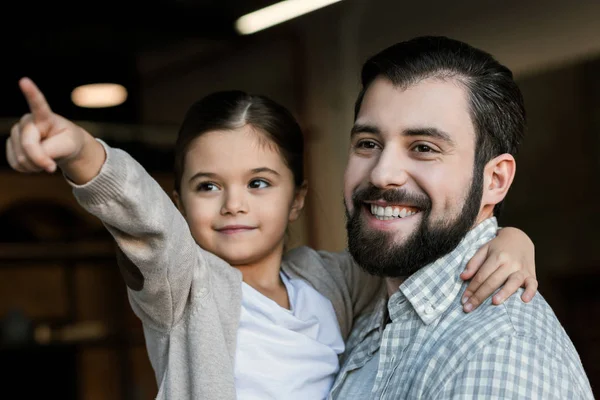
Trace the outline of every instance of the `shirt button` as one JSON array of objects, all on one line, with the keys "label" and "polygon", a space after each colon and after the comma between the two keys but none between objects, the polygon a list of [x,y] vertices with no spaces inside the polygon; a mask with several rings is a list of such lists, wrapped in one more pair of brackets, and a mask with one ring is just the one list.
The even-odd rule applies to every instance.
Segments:
[{"label": "shirt button", "polygon": [[431,304],[427,304],[424,310],[424,313],[427,315],[431,314],[432,312],[433,314],[434,309],[432,305]]},{"label": "shirt button", "polygon": [[203,287],[199,290],[199,295],[200,297],[204,297],[207,293],[208,292],[207,288]]}]

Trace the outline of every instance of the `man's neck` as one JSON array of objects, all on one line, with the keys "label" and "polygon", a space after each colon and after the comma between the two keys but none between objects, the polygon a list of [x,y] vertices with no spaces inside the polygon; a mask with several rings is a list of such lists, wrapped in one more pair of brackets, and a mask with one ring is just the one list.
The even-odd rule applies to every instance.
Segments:
[{"label": "man's neck", "polygon": [[[388,295],[388,299],[390,297],[399,290],[400,286],[409,276],[403,277],[385,277],[386,282],[386,286]],[[493,217],[493,208],[488,207],[483,209],[479,214],[475,222],[471,228],[471,230],[489,218]]]},{"label": "man's neck", "polygon": [[407,277],[399,277],[391,278],[389,277],[385,279],[386,281],[386,285],[388,294],[388,298],[398,291],[400,286],[404,281]]}]

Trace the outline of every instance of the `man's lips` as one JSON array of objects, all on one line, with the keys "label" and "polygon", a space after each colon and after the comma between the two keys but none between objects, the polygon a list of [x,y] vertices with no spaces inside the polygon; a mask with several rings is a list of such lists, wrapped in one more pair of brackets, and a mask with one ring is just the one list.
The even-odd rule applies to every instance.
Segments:
[{"label": "man's lips", "polygon": [[421,212],[421,209],[407,204],[394,204],[383,201],[376,201],[372,202],[364,202],[365,211],[373,217],[379,220],[397,220],[410,217]]},{"label": "man's lips", "polygon": [[384,208],[384,209],[388,207],[393,208],[406,209],[406,211],[417,212],[422,211],[422,209],[412,204],[408,203],[393,203],[387,202],[383,200],[378,200],[376,201],[365,201],[364,204],[370,209],[373,205]]},{"label": "man's lips", "polygon": [[230,234],[241,233],[250,231],[256,229],[256,227],[244,225],[229,225],[219,228],[215,230],[221,233],[228,234]]}]

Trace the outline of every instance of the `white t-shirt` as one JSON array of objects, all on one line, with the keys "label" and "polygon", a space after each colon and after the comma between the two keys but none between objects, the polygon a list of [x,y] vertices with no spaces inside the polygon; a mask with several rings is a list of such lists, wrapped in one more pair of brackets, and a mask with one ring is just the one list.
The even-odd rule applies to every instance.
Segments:
[{"label": "white t-shirt", "polygon": [[282,271],[281,276],[287,289],[291,310],[285,309],[247,284],[242,282],[242,306],[240,323],[237,335],[237,343],[235,369],[235,381],[238,400],[308,400],[326,399],[339,367],[338,355],[344,351],[344,344],[334,310],[331,302],[302,279],[289,279]]}]

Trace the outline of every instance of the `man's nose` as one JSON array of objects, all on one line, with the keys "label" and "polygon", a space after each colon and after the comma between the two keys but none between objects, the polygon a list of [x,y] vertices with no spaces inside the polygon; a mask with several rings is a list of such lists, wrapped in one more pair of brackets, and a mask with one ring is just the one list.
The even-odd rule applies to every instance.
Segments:
[{"label": "man's nose", "polygon": [[375,186],[384,189],[391,189],[401,187],[407,183],[409,176],[406,169],[407,163],[407,156],[392,148],[389,147],[384,149],[371,172],[370,181]]},{"label": "man's nose", "polygon": [[226,190],[223,203],[221,210],[221,215],[234,215],[248,212],[248,206],[247,202],[246,195],[243,190],[236,189]]}]

